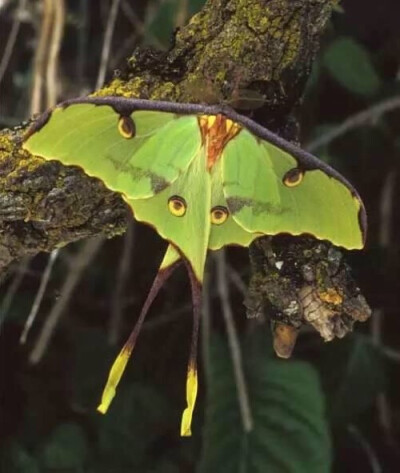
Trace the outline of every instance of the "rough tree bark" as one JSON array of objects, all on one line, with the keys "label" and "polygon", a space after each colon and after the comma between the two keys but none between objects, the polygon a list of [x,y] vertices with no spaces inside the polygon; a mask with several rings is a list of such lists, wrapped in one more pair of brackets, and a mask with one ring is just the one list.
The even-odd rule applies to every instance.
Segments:
[{"label": "rough tree bark", "polygon": [[[290,140],[297,140],[297,128],[292,113],[300,101],[325,25],[338,0],[208,0],[203,9],[191,18],[188,24],[176,32],[173,45],[167,53],[148,49],[137,49],[128,61],[128,67],[94,95],[117,95],[188,102],[218,102],[227,100],[232,102],[245,91],[250,91],[263,99],[263,105],[250,112],[254,119]],[[30,255],[60,247],[79,239],[100,234],[110,237],[124,232],[127,224],[125,204],[119,196],[107,190],[99,181],[86,177],[83,172],[31,156],[21,149],[21,139],[26,127],[22,126],[13,130],[3,130],[0,134],[0,272],[5,270],[12,261]]]}]

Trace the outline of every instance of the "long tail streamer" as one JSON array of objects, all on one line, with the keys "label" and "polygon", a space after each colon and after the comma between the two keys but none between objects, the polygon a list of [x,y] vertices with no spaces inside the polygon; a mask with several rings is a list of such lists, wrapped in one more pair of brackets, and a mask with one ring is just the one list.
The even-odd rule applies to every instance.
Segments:
[{"label": "long tail streamer", "polygon": [[116,393],[116,389],[119,383],[135,345],[137,337],[139,333],[149,309],[160,289],[172,273],[179,263],[179,256],[171,245],[167,251],[159,270],[154,280],[148,295],[135,326],[125,344],[116,359],[110,371],[108,379],[102,395],[101,402],[97,409],[102,414],[106,413]]},{"label": "long tail streamer", "polygon": [[199,326],[201,311],[201,283],[197,280],[189,263],[184,260],[189,273],[192,293],[193,313],[193,320],[192,337],[188,364],[186,386],[186,396],[187,406],[183,412],[181,423],[181,436],[191,436],[191,428],[193,413],[196,401],[198,388],[197,359],[197,353]]}]

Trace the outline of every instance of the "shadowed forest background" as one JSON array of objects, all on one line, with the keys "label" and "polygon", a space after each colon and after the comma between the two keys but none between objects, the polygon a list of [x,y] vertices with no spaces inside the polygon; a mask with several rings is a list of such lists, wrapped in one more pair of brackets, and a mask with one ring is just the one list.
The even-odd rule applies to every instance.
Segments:
[{"label": "shadowed forest background", "polygon": [[[183,268],[176,272],[159,295],[142,330],[133,356],[108,414],[100,417],[96,408],[112,361],[133,326],[162,257],[165,245],[151,228],[132,222],[126,234],[111,240],[80,241],[59,250],[38,314],[24,344],[19,342],[50,256],[44,253],[14,265],[0,284],[0,473],[79,473],[278,472],[398,472],[400,461],[400,31],[400,7],[397,0],[344,0],[329,21],[300,107],[296,111],[303,146],[338,169],[351,181],[363,198],[370,221],[366,250],[346,254],[355,278],[372,309],[372,317],[344,339],[326,343],[309,327],[301,332],[291,360],[278,360],[273,353],[267,320],[247,320],[243,303],[250,274],[247,249],[227,249],[223,258],[210,258],[206,299],[210,336],[200,344],[200,389],[191,440],[178,437],[192,322],[189,281]],[[97,0],[70,0],[58,3],[59,48],[53,50],[58,63],[49,89],[34,97],[33,87],[45,0],[0,0],[0,129],[16,127],[55,102],[90,93],[126,67],[126,60],[138,45],[168,50],[173,32],[203,6],[203,0]],[[242,343],[244,370],[254,425],[250,435],[243,431],[222,310],[224,301],[221,273],[229,285],[229,302]],[[43,354],[32,364],[32,353],[49,314],[70,284],[75,288],[68,297],[61,317]]]}]

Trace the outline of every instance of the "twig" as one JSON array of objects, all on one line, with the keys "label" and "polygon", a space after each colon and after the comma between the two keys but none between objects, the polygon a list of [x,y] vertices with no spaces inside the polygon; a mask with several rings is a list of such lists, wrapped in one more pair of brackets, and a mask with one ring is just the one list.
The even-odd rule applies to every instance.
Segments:
[{"label": "twig", "polygon": [[227,264],[227,273],[229,278],[231,282],[242,295],[246,296],[247,294],[247,287],[240,275],[231,265]]},{"label": "twig", "polygon": [[96,85],[96,89],[98,89],[104,84],[110,53],[113,33],[120,4],[120,0],[113,0],[110,10],[103,43],[99,72],[97,79]]},{"label": "twig", "polygon": [[[386,177],[385,183],[381,195],[379,208],[380,212],[379,244],[382,249],[387,248],[391,239],[391,217],[394,194],[394,174],[392,170]],[[393,444],[393,429],[392,418],[390,410],[390,405],[385,393],[380,393],[377,398],[377,408],[379,420],[389,442]],[[383,344],[382,335],[382,325],[384,318],[384,309],[379,309],[374,312],[371,323],[371,334],[374,345],[381,348]]]},{"label": "twig", "polygon": [[[65,23],[65,5],[64,0],[51,0],[53,5],[47,13],[50,19],[46,20],[50,22],[48,35],[50,34],[48,55],[46,59],[42,58],[43,62],[41,67],[44,69],[47,58],[46,75],[46,88],[47,96],[46,107],[48,108],[56,105],[59,86],[58,74],[59,54]],[[49,281],[54,263],[58,256],[59,250],[55,249],[51,253],[46,267],[37,293],[23,331],[20,338],[20,343],[25,343],[27,336],[36,317],[42,300]],[[35,91],[34,87],[32,95],[32,103],[37,99],[33,96],[36,94],[41,98],[42,94],[41,90]],[[40,111],[41,103],[39,103],[37,111]],[[41,81],[40,90],[44,84]]]},{"label": "twig", "polygon": [[59,81],[58,78],[59,53],[65,25],[65,0],[54,0],[53,22],[52,33],[50,41],[49,51],[46,74],[47,105],[47,107],[51,107],[56,106],[59,86],[58,88]]},{"label": "twig", "polygon": [[123,295],[129,275],[132,262],[131,258],[132,254],[134,239],[134,223],[131,218],[127,226],[127,230],[124,236],[124,241],[123,250],[121,255],[117,274],[117,278],[114,293],[112,299],[111,313],[108,339],[109,345],[114,345],[119,341],[122,317],[123,313]]},{"label": "twig", "polygon": [[[379,420],[380,423],[386,435],[386,438],[389,443],[393,443],[393,437],[392,422],[389,403],[384,393],[378,394],[376,402]],[[383,312],[380,308],[379,310],[375,310],[371,319],[371,335],[373,344],[378,347],[378,348],[382,346],[382,330]]]},{"label": "twig", "polygon": [[20,339],[20,343],[23,344],[25,343],[31,327],[35,320],[38,312],[45,292],[49,281],[54,264],[57,258],[59,253],[59,248],[51,252],[49,259],[44,272],[41,279],[40,285],[35,297],[31,310],[27,319],[25,323],[24,329],[21,335]]},{"label": "twig", "polygon": [[138,41],[138,35],[134,33],[124,39],[122,43],[115,52],[110,59],[109,68],[113,70],[119,67],[123,62],[127,56],[129,56],[134,48],[134,46]]},{"label": "twig", "polygon": [[379,462],[377,455],[369,443],[363,435],[355,425],[352,424],[347,427],[347,429],[355,438],[359,443],[363,450],[366,454],[369,462],[369,464],[373,473],[382,473],[383,471],[381,464]]},{"label": "twig", "polygon": [[328,144],[337,138],[356,128],[378,120],[383,114],[394,110],[400,107],[400,96],[396,96],[383,101],[349,117],[340,125],[306,145],[306,149],[312,152],[321,147]]},{"label": "twig", "polygon": [[159,49],[165,49],[165,45],[154,35],[151,33],[147,22],[143,22],[137,15],[127,0],[121,0],[121,9],[127,20],[131,23],[134,28],[134,33],[127,37],[113,56],[110,62],[110,67],[112,68],[117,67],[126,56],[128,51],[131,51],[133,46],[138,39],[138,35],[151,41],[152,44]]},{"label": "twig", "polygon": [[168,0],[156,0],[158,1],[149,2],[147,8],[145,12],[145,18],[144,23],[147,27],[150,26],[155,19],[160,9]]},{"label": "twig", "polygon": [[40,30],[41,32],[34,60],[33,85],[31,100],[31,106],[30,113],[34,114],[42,111],[42,100],[44,76],[47,59],[48,48],[50,39],[53,20],[53,0],[44,0],[44,4],[43,17]]},{"label": "twig", "polygon": [[390,244],[391,238],[391,226],[393,210],[393,205],[395,201],[395,193],[394,195],[395,188],[396,174],[394,170],[390,170],[387,174],[385,178],[383,186],[380,201],[380,217],[379,236],[379,240],[380,246],[384,249],[388,248]]},{"label": "twig", "polygon": [[5,10],[6,8],[10,2],[12,0],[0,0],[0,14],[4,8]]},{"label": "twig", "polygon": [[148,26],[148,22],[144,22],[137,16],[135,12],[127,1],[128,0],[122,0],[121,8],[126,17],[134,27],[139,35],[141,35],[151,40],[152,44],[157,48],[162,49],[165,47],[149,30]]},{"label": "twig", "polygon": [[80,0],[79,5],[79,17],[80,21],[78,35],[78,48],[76,60],[76,73],[78,81],[79,86],[82,87],[85,74],[86,59],[87,55],[88,37],[88,0]]},{"label": "twig", "polygon": [[400,352],[394,349],[389,347],[383,346],[382,349],[383,354],[389,359],[394,362],[400,363]]},{"label": "twig", "polygon": [[178,0],[179,6],[177,10],[177,12],[175,16],[175,27],[178,28],[184,25],[188,17],[188,0]]},{"label": "twig", "polygon": [[249,433],[253,428],[253,421],[248,394],[244,373],[240,345],[233,318],[232,310],[229,299],[229,289],[226,280],[226,269],[225,250],[221,250],[216,254],[217,274],[217,285],[221,302],[222,310],[226,325],[228,338],[228,342],[231,353],[234,373],[236,383],[238,398],[244,432]]},{"label": "twig", "polygon": [[30,355],[29,360],[32,364],[38,363],[42,357],[52,337],[60,319],[66,307],[75,288],[79,282],[82,276],[84,271],[93,259],[105,241],[103,238],[95,238],[84,243],[81,249],[71,262],[71,267],[69,272],[60,291],[61,295],[50,311],[43,326],[40,334]]},{"label": "twig", "polygon": [[15,274],[14,278],[9,287],[7,293],[6,293],[0,306],[0,328],[3,323],[10,308],[14,298],[27,271],[31,258],[27,257],[22,260],[19,264]]},{"label": "twig", "polygon": [[26,9],[27,0],[19,0],[19,1],[14,17],[11,29],[3,54],[0,64],[0,85],[7,69],[8,65],[12,52],[14,48],[18,33],[20,28],[22,12]]}]

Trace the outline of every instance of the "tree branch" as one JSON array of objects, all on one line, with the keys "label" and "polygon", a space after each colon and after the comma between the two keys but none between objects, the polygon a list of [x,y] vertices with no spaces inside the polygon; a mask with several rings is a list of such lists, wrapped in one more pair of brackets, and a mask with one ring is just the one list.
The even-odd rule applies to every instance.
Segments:
[{"label": "tree branch", "polygon": [[[222,100],[233,100],[244,90],[250,90],[262,96],[264,105],[251,113],[255,119],[291,139],[296,139],[296,128],[290,125],[289,115],[299,101],[317,49],[320,35],[333,8],[337,4],[337,0],[209,0],[201,11],[192,17],[188,24],[177,31],[173,47],[167,52],[159,52],[149,48],[136,50],[128,62],[128,68],[107,86],[97,91],[95,95],[117,95],[191,102],[218,102]],[[57,248],[79,239],[102,234],[109,238],[126,230],[126,209],[121,197],[107,190],[98,180],[88,177],[78,170],[31,156],[21,149],[21,140],[26,126],[0,132],[0,272],[16,259]]]}]

